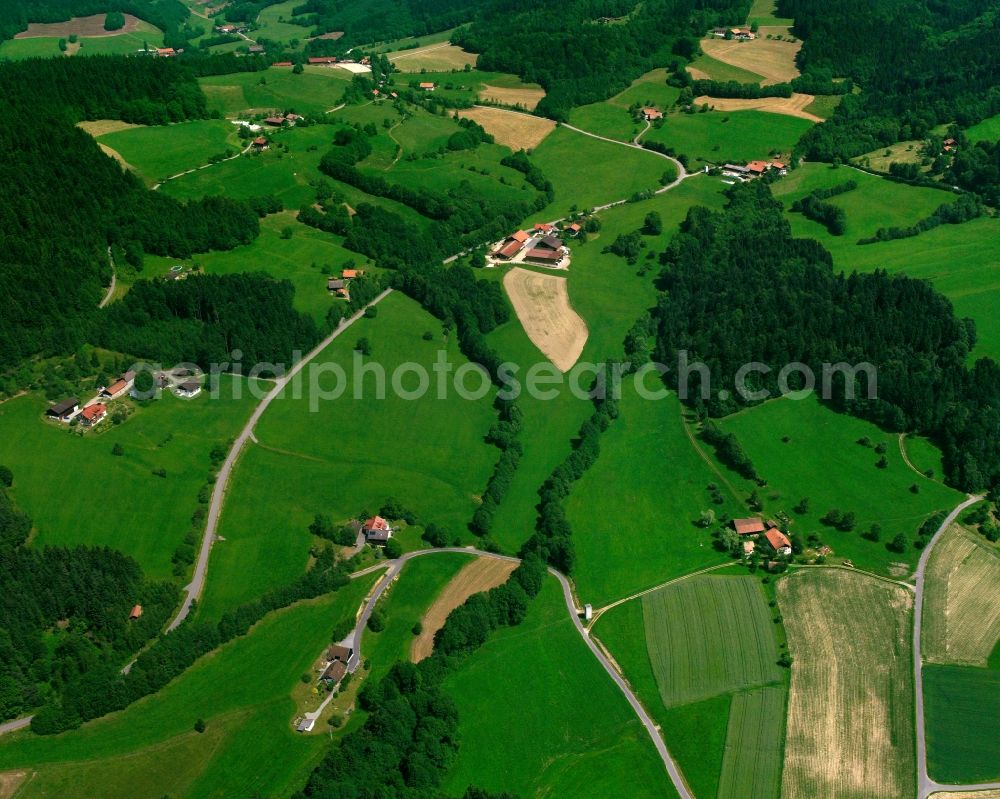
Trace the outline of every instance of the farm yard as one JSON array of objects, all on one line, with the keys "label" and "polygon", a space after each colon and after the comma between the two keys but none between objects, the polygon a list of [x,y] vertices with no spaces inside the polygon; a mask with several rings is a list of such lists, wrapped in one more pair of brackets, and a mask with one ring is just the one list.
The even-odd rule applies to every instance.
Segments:
[{"label": "farm yard", "polygon": [[892,799],[912,795],[915,789],[914,710],[911,645],[912,633],[912,595],[906,589],[872,577],[839,569],[805,569],[778,580],[777,597],[793,658],[782,781],[782,797],[838,796],[847,799]]},{"label": "farm yard", "polygon": [[575,312],[570,303],[566,277],[549,274],[543,274],[521,267],[513,267],[504,276],[503,284],[514,309],[529,338],[548,359],[562,372],[568,372],[577,361],[586,343],[588,334],[586,322]]},{"label": "farm yard", "polygon": [[954,524],[939,540],[931,554],[926,575],[921,650],[925,662],[986,667],[989,658],[1000,639],[1000,604],[996,600],[1000,587],[1000,551],[980,536]]},{"label": "farm yard", "polygon": [[[449,613],[455,608],[463,604],[472,594],[483,591],[487,591],[505,582],[516,567],[516,562],[480,557],[466,564],[448,581],[420,619],[421,631],[413,640],[410,649],[410,661],[418,662],[432,655],[434,644],[434,635],[443,625]],[[410,566],[421,563],[424,559],[417,559]]]},{"label": "farm yard", "polygon": [[495,631],[487,642],[444,680],[444,688],[457,704],[462,746],[443,787],[449,794],[460,795],[471,784],[493,791],[513,791],[525,799],[558,796],[592,799],[614,795],[627,783],[632,799],[649,799],[676,796],[648,736],[623,698],[587,648],[568,619],[560,585],[549,577],[520,626]]},{"label": "farm yard", "polygon": [[458,112],[460,117],[474,120],[495,138],[496,142],[513,150],[534,150],[555,128],[555,123],[550,120],[501,109],[482,106],[469,109],[463,109]]}]

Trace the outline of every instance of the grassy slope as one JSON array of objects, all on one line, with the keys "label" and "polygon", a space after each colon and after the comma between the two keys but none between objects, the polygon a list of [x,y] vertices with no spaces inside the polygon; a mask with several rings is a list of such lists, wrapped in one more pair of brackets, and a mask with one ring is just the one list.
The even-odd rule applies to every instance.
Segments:
[{"label": "grassy slope", "polygon": [[142,174],[148,184],[152,184],[182,171],[206,164],[210,158],[228,150],[234,153],[243,148],[235,134],[237,128],[225,120],[199,120],[167,126],[139,127],[102,136],[99,140],[116,151]]},{"label": "grassy slope", "polygon": [[675,103],[679,95],[679,90],[666,84],[667,70],[657,69],[637,78],[628,88],[606,101],[578,107],[572,110],[570,121],[573,125],[597,134],[629,142],[644,128],[644,123],[635,123],[628,112],[629,107],[636,103],[666,111]]},{"label": "grassy slope", "polygon": [[[717,208],[721,203],[721,183],[697,178],[649,201],[617,207],[601,214],[603,228],[599,235],[585,245],[575,245],[568,286],[571,304],[588,325],[589,337],[580,361],[600,363],[621,353],[625,334],[642,312],[656,303],[652,274],[640,276],[619,257],[601,254],[601,249],[619,234],[639,228],[649,210],[658,210],[664,221],[664,235],[649,239],[651,250],[662,250],[691,205],[702,203]],[[511,486],[495,517],[493,537],[509,550],[516,550],[530,535],[534,527],[538,488],[559,462],[569,454],[569,444],[593,406],[563,392],[557,400],[546,401],[524,396],[520,399],[524,427],[521,437],[525,452]],[[503,357],[520,365],[523,370],[543,359],[515,317],[489,336],[490,341]],[[604,192],[614,191],[612,178],[605,176]],[[491,269],[486,277],[499,280],[503,272]],[[560,201],[568,205],[570,194]]]},{"label": "grassy slope", "polygon": [[[288,796],[298,787],[328,744],[324,735],[301,736],[290,729],[296,709],[289,696],[300,675],[309,668],[339,620],[352,618],[362,597],[375,579],[371,577],[356,581],[333,595],[298,604],[270,616],[253,628],[248,636],[234,641],[202,659],[164,689],[124,710],[57,737],[39,737],[26,733],[4,738],[0,745],[0,769],[29,766],[39,772],[20,796],[47,797],[70,788],[75,796],[101,796],[110,799],[158,799],[167,793],[177,799],[212,796]],[[203,739],[191,729],[197,717],[206,720],[207,730]]]},{"label": "grassy slope", "polygon": [[760,75],[739,67],[723,62],[704,53],[691,63],[691,68],[705,73],[710,79],[720,81],[736,81],[742,83],[760,83],[764,78]]},{"label": "grassy slope", "polygon": [[751,110],[730,112],[714,111],[703,113],[670,115],[662,127],[650,131],[646,138],[673,148],[678,153],[687,155],[696,168],[699,162],[720,163],[732,160],[745,161],[755,159],[765,159],[773,151],[787,153],[813,123],[805,119],[760,111]]},{"label": "grassy slope", "polygon": [[[933,511],[953,508],[962,498],[958,492],[917,476],[902,462],[896,438],[859,419],[835,413],[811,398],[801,401],[777,399],[719,421],[722,430],[734,433],[768,485],[759,490],[768,516],[784,510],[795,520],[793,530],[804,535],[815,530],[834,551],[836,559],[849,558],[859,567],[887,574],[891,562],[915,564],[920,552],[910,546],[903,555],[888,551],[884,543],[903,532],[911,542],[922,521]],[[858,524],[853,532],[842,532],[826,528],[818,520],[831,508],[855,512]],[[880,456],[855,442],[866,435],[875,444],[885,442],[888,467],[880,470],[875,465]],[[869,542],[860,536],[873,522],[882,525],[881,542]],[[798,516],[792,509],[804,497],[810,498],[809,512]],[[919,494],[910,493],[910,485],[919,484]]]},{"label": "grassy slope", "polygon": [[989,669],[961,666],[927,665],[923,669],[928,745],[928,768],[932,778],[947,783],[968,783],[1000,780],[1000,668]]},{"label": "grassy slope", "polygon": [[[204,393],[193,400],[180,400],[168,394],[158,401],[142,406],[119,427],[106,422],[91,434],[80,437],[70,434],[65,426],[48,423],[41,417],[47,404],[35,397],[19,398],[0,405],[0,462],[10,467],[15,474],[14,497],[35,522],[34,545],[106,545],[135,557],[151,577],[164,578],[172,574],[171,555],[186,534],[199,492],[208,477],[211,447],[228,442],[245,422],[256,402],[242,382],[243,399],[232,400],[233,379],[222,378],[223,391],[217,400]],[[126,454],[117,457],[110,453],[115,443],[121,443]],[[167,470],[166,480],[151,474],[158,467]]]},{"label": "grassy slope", "polygon": [[523,797],[563,796],[578,799],[619,795],[625,784],[632,799],[675,795],[647,735],[619,692],[583,643],[567,616],[561,590],[556,580],[549,578],[521,626],[495,632],[487,643],[446,679],[445,688],[458,704],[462,744],[457,761],[444,787],[455,796],[472,783],[489,790],[509,790]]},{"label": "grassy slope", "polygon": [[995,115],[969,128],[965,132],[968,139],[972,142],[986,141],[995,142],[1000,140],[1000,115]]},{"label": "grassy slope", "polygon": [[[80,37],[78,41],[80,46],[77,55],[133,54],[145,45],[151,48],[160,47],[163,43],[163,36],[161,31],[149,23],[141,22],[139,29],[134,32],[100,37]],[[59,37],[32,37],[21,39],[11,39],[0,43],[0,59],[18,60],[39,57],[56,57],[61,55],[58,45]]]},{"label": "grassy slope", "polygon": [[256,39],[265,39],[287,43],[293,40],[298,40],[303,44],[312,33],[314,28],[294,25],[282,20],[288,20],[295,16],[294,10],[302,4],[295,0],[287,0],[285,2],[263,8],[260,13],[257,20],[258,28],[249,35]]},{"label": "grassy slope", "polygon": [[[453,395],[441,402],[433,390],[424,400],[408,401],[387,389],[385,400],[374,399],[373,378],[366,378],[364,399],[355,400],[351,390],[338,400],[319,401],[311,413],[307,377],[301,399],[290,398],[273,402],[255,432],[260,445],[251,445],[235,470],[219,531],[227,540],[214,547],[202,612],[210,617],[295,577],[306,565],[310,540],[307,528],[314,515],[322,512],[341,522],[363,511],[374,511],[391,495],[425,519],[443,525],[455,534],[462,534],[475,509],[474,497],[485,485],[498,452],[482,440],[496,416],[488,398],[472,403]],[[389,374],[401,363],[412,361],[430,367],[442,345],[439,323],[406,297],[395,293],[380,304],[377,319],[360,321],[326,350],[316,363],[339,362],[351,374],[352,350],[359,337],[369,338],[373,359],[383,365]],[[453,336],[446,345],[451,363],[464,363]],[[436,333],[432,342],[421,339],[425,330]],[[329,374],[319,385],[333,388]]]},{"label": "grassy slope", "polygon": [[318,67],[306,67],[303,74],[297,75],[287,68],[270,69],[262,73],[242,73],[207,77],[198,79],[208,97],[210,110],[218,110],[226,117],[251,109],[261,112],[272,109],[307,114],[323,113],[339,104],[344,90],[351,80],[351,74],[347,70]]}]

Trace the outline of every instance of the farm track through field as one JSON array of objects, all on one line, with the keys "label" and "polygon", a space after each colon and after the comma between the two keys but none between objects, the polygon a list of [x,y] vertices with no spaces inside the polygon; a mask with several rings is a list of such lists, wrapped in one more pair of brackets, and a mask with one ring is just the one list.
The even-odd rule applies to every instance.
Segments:
[{"label": "farm track through field", "polygon": [[249,152],[252,148],[254,144],[250,143],[241,151],[229,157],[195,167],[165,178],[161,181],[152,186],[152,190],[157,191],[165,183],[181,177],[210,167],[219,164],[239,158]]}]

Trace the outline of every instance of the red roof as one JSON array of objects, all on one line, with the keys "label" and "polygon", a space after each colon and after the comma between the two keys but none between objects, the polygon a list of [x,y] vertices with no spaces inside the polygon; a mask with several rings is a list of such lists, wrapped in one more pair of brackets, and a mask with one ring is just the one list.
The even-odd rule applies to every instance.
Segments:
[{"label": "red roof", "polygon": [[259,136],[254,139],[252,143],[254,146],[261,147],[268,145],[268,141],[264,136]]},{"label": "red roof", "polygon": [[174,48],[157,48],[156,52],[158,55],[167,56],[172,56],[176,54]]},{"label": "red roof", "polygon": [[332,64],[337,62],[337,58],[330,56],[328,57],[308,57],[308,64]]},{"label": "red roof", "polygon": [[790,548],[791,544],[788,538],[781,531],[776,528],[772,528],[766,531],[765,536],[771,547],[776,551],[784,547]]},{"label": "red roof", "polygon": [[435,89],[435,83],[431,82],[422,82],[419,84],[419,88],[424,89]]},{"label": "red roof", "polygon": [[647,107],[643,109],[643,113],[646,118],[651,119],[659,119],[663,117],[663,113],[654,108]]},{"label": "red roof", "polygon": [[126,380],[120,379],[106,388],[103,393],[113,396],[125,390],[128,384]]},{"label": "red roof", "polygon": [[566,229],[575,232],[579,232],[581,229],[581,225],[577,223],[572,223],[568,225],[567,224]]},{"label": "red roof", "polygon": [[274,67],[292,67],[294,62],[288,61],[283,61],[281,62],[276,62],[271,65]]},{"label": "red roof", "polygon": [[276,126],[282,126],[286,120],[282,117],[269,117],[264,120],[265,123]]},{"label": "red roof", "polygon": [[518,230],[508,238],[521,243],[524,243],[528,241],[530,237],[528,233],[522,230]]},{"label": "red roof", "polygon": [[496,253],[497,256],[508,258],[512,257],[520,251],[524,243],[513,238],[499,249]]},{"label": "red roof", "polygon": [[81,417],[86,420],[92,422],[103,418],[106,413],[106,406],[101,403],[96,403],[83,409],[81,413]]},{"label": "red roof", "polygon": [[785,169],[787,165],[782,162],[778,161],[772,161],[771,164],[772,167],[778,169]]},{"label": "red roof", "polygon": [[533,226],[535,230],[544,232],[548,232],[554,229],[554,225],[547,223],[537,223]]},{"label": "red roof", "polygon": [[763,161],[756,160],[748,163],[747,165],[747,169],[753,172],[762,173],[768,169],[768,163]]},{"label": "red roof", "polygon": [[375,516],[366,520],[363,525],[364,532],[385,531],[391,530],[390,529],[389,523],[383,518],[379,516]]},{"label": "red roof", "polygon": [[142,605],[136,604],[131,611],[129,617],[131,619],[137,619],[142,616],[143,610]]},{"label": "red roof", "polygon": [[347,279],[351,279],[360,276],[364,275],[364,270],[348,269],[344,269],[342,272],[342,278]]},{"label": "red roof", "polygon": [[763,521],[760,517],[753,517],[749,518],[733,519],[733,525],[736,532],[741,535],[754,534],[764,532],[765,528]]}]

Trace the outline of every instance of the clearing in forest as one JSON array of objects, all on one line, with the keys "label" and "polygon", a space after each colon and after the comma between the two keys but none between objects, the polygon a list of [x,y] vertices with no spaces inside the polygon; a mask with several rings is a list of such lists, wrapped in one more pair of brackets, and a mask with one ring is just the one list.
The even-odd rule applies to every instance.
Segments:
[{"label": "clearing in forest", "polygon": [[566,372],[576,363],[588,338],[587,325],[571,306],[565,277],[541,274],[515,266],[504,276],[503,283],[519,320],[532,343],[562,372]]},{"label": "clearing in forest", "polygon": [[763,85],[787,82],[801,75],[794,60],[801,47],[801,41],[792,42],[782,39],[773,39],[759,38],[749,41],[728,40],[711,38],[702,40],[700,44],[705,54],[717,60],[763,76]]},{"label": "clearing in forest", "polygon": [[129,123],[118,120],[110,119],[106,120],[81,121],[76,125],[90,135],[95,138],[108,134],[141,127],[143,126],[132,123]]},{"label": "clearing in forest", "polygon": [[509,147],[513,150],[530,150],[537,146],[555,128],[555,123],[551,120],[496,108],[480,106],[458,112],[460,117],[472,119],[484,128],[494,138],[497,143]]},{"label": "clearing in forest", "polygon": [[694,102],[698,105],[706,103],[719,111],[735,111],[756,110],[798,117],[815,122],[823,122],[822,118],[805,110],[815,99],[814,95],[795,92],[788,98],[766,98],[750,99],[728,98],[714,98],[704,95],[696,98]]},{"label": "clearing in forest", "polygon": [[125,24],[122,28],[112,31],[104,30],[105,14],[98,14],[84,17],[77,17],[64,22],[48,23],[32,23],[28,25],[27,29],[16,34],[13,38],[18,39],[51,37],[60,38],[66,38],[72,35],[90,38],[107,37],[136,32],[141,27],[145,29],[152,29],[148,23],[130,14],[124,14]]},{"label": "clearing in forest", "polygon": [[985,666],[1000,636],[1000,603],[996,599],[1000,590],[1000,555],[994,547],[976,539],[975,535],[956,525],[951,527],[937,544],[930,558],[927,570],[921,645],[923,658],[928,662]]},{"label": "clearing in forest", "polygon": [[503,87],[484,84],[479,95],[481,99],[506,105],[523,107],[528,110],[534,110],[545,95],[544,89],[529,86],[511,87]]},{"label": "clearing in forest", "polygon": [[398,69],[403,72],[438,71],[448,71],[454,69],[462,69],[467,65],[474,67],[478,58],[477,54],[468,52],[457,46],[445,42],[388,54],[389,61]]},{"label": "clearing in forest", "polygon": [[517,562],[481,557],[464,566],[448,583],[427,610],[421,621],[422,631],[413,641],[410,654],[411,662],[419,662],[432,654],[435,634],[444,624],[450,612],[461,605],[471,596],[476,593],[487,591],[505,582],[509,576],[517,566]]},{"label": "clearing in forest", "polygon": [[793,659],[781,795],[790,799],[835,796],[839,799],[893,799],[914,794],[914,711],[911,646],[913,596],[904,588],[863,574],[837,569],[806,569],[781,579],[776,590]]}]

